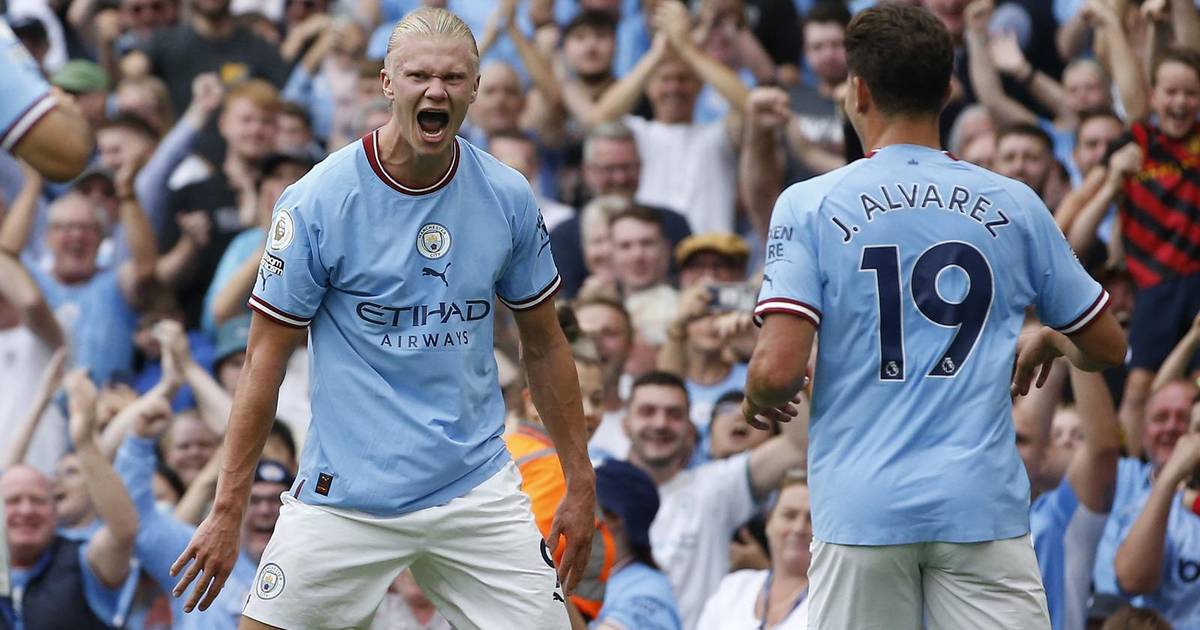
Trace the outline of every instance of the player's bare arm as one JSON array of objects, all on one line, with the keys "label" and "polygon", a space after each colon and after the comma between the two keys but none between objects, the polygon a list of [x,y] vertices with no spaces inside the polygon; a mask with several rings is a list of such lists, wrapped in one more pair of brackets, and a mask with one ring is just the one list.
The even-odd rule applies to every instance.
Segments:
[{"label": "player's bare arm", "polygon": [[522,344],[523,360],[533,401],[554,444],[564,473],[567,488],[566,494],[555,515],[548,543],[553,554],[558,547],[560,535],[565,537],[565,548],[558,570],[559,579],[568,594],[572,592],[584,573],[595,527],[595,477],[586,450],[587,438],[577,374],[568,343],[558,323],[553,300],[549,299],[531,310],[514,312]]},{"label": "player's bare arm", "polygon": [[221,591],[235,563],[238,554],[240,529],[255,469],[275,415],[279,389],[289,357],[307,333],[306,329],[289,327],[255,313],[252,320],[244,368],[233,404],[225,441],[224,457],[212,510],[199,527],[188,546],[171,567],[171,575],[178,575],[187,568],[172,594],[177,597],[182,596],[192,582],[196,583],[184,607],[189,613],[198,605],[205,611]]},{"label": "player's bare arm", "polygon": [[1045,327],[1037,328],[1022,335],[1018,340],[1016,361],[1011,389],[1014,395],[1026,395],[1036,375],[1036,386],[1041,388],[1049,374],[1051,364],[1056,357],[1064,356],[1077,368],[1087,371],[1098,371],[1121,364],[1124,360],[1126,352],[1126,340],[1120,325],[1110,311],[1105,311],[1083,330],[1069,336]]},{"label": "player's bare arm", "polygon": [[53,181],[66,181],[76,176],[87,166],[95,146],[94,136],[83,115],[70,97],[56,92],[56,105],[27,132],[12,150],[14,154],[28,163],[44,176]]},{"label": "player's bare arm", "polygon": [[764,430],[770,428],[765,420],[771,419],[785,423],[798,415],[800,410],[795,399],[804,386],[807,366],[816,330],[812,323],[802,318],[785,314],[769,314],[765,316],[759,340],[749,365],[743,405],[743,414],[747,422],[756,428]]}]

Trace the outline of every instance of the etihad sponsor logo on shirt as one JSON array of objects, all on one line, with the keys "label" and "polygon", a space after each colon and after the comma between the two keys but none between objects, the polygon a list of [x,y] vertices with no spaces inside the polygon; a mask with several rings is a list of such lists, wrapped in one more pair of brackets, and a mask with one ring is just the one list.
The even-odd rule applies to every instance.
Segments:
[{"label": "etihad sponsor logo on shirt", "polygon": [[414,327],[421,327],[432,324],[465,323],[483,320],[490,314],[492,304],[490,300],[474,299],[461,302],[454,301],[402,306],[391,306],[368,302],[360,302],[355,309],[359,318],[368,323],[378,326],[399,328]]}]

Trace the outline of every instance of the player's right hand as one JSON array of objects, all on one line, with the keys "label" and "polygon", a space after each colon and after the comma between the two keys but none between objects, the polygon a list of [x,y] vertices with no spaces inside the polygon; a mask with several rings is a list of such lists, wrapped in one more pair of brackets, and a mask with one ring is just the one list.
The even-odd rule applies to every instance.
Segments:
[{"label": "player's right hand", "polygon": [[1036,375],[1036,387],[1040,388],[1044,385],[1051,371],[1053,361],[1063,354],[1054,343],[1053,335],[1061,335],[1044,325],[1019,335],[1017,346],[1017,352],[1010,389],[1011,396],[1027,395]]},{"label": "player's right hand", "polygon": [[751,401],[749,397],[743,398],[742,409],[743,417],[750,426],[760,430],[771,430],[771,422],[778,423],[787,423],[800,414],[800,407],[803,403],[804,392],[802,387],[802,391],[796,394],[791,401],[778,407],[761,407]]},{"label": "player's right hand", "polygon": [[173,597],[181,597],[192,582],[196,580],[196,585],[184,606],[184,613],[191,612],[198,603],[201,611],[207,610],[221,591],[237,560],[242,515],[215,507],[208,517],[202,522],[184,551],[170,568],[170,576],[176,576],[187,566],[186,572],[173,590]]}]

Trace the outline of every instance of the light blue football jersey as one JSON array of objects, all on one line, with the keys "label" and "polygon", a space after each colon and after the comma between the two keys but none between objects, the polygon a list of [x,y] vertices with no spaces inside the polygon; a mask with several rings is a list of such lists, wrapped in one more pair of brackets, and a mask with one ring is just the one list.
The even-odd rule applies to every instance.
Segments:
[{"label": "light blue football jersey", "polygon": [[424,190],[407,189],[380,167],[375,132],[329,156],[284,192],[277,203],[250,307],[281,324],[309,328],[312,416],[293,493],[305,503],[351,509],[378,515],[396,515],[446,503],[486,480],[509,460],[502,437],[504,409],[493,353],[494,298],[517,310],[532,308],[550,299],[560,283],[549,246],[549,236],[528,185],[521,175],[459,138],[446,177]]},{"label": "light blue football jersey", "polygon": [[[1136,605],[1153,609],[1158,612],[1175,628],[1181,630],[1200,630],[1200,517],[1182,504],[1182,493],[1177,493],[1173,499],[1167,523],[1164,550],[1164,560],[1159,588],[1155,591],[1134,599]],[[1122,542],[1127,535],[1142,509],[1126,509],[1118,516]]]},{"label": "light blue football jersey", "polygon": [[1152,489],[1153,465],[1137,458],[1127,457],[1118,460],[1117,477],[1112,506],[1097,549],[1093,577],[1093,584],[1096,592],[1115,595],[1120,593],[1116,580],[1114,564],[1116,553],[1123,538],[1122,523],[1125,513],[1138,513]]},{"label": "light blue football jersey", "polygon": [[1046,595],[1053,630],[1074,630],[1086,627],[1087,604],[1090,593],[1091,577],[1098,542],[1107,521],[1107,514],[1094,513],[1081,504],[1069,480],[1064,478],[1056,488],[1037,497],[1030,506],[1030,525],[1034,548]]},{"label": "light blue football jersey", "polygon": [[815,538],[835,544],[884,545],[934,541],[975,542],[1015,537],[1029,533],[1029,484],[1016,450],[1009,387],[1015,344],[1027,307],[1034,304],[1042,321],[1067,334],[1082,330],[1106,308],[1108,296],[1083,270],[1041,200],[1028,187],[930,148],[895,144],[833,172],[791,186],[779,197],[771,220],[764,279],[756,314],[783,313],[806,318],[821,329],[810,424],[809,471]]},{"label": "light blue football jersey", "polygon": [[4,76],[4,89],[0,99],[0,148],[10,152],[37,121],[56,106],[49,85],[41,74],[36,61],[25,48],[4,19],[0,17],[0,76]]}]

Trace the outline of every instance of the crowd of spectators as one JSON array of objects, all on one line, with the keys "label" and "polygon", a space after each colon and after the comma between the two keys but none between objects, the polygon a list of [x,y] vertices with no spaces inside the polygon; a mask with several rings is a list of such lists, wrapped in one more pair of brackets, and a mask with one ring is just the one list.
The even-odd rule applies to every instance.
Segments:
[{"label": "crowd of spectators", "polygon": [[[378,79],[391,25],[419,4],[447,6],[472,26],[482,57],[480,89],[460,135],[520,172],[535,191],[563,283],[558,298],[579,371],[597,473],[600,532],[585,587],[573,597],[576,622],[603,628],[804,628],[811,521],[805,484],[805,422],[757,432],[743,422],[738,405],[757,331],[751,321],[773,202],[785,187],[870,155],[840,112],[847,76],[842,36],[853,15],[876,0],[7,0],[3,16],[50,82],[85,115],[98,141],[92,165],[72,182],[54,183],[7,153],[0,153],[0,444],[9,574],[0,578],[0,628],[234,628],[302,451],[310,411],[308,351],[299,348],[288,365],[274,427],[256,472],[237,568],[211,609],[184,614],[168,570],[206,514],[216,487],[221,440],[247,346],[252,291],[277,198],[317,162],[386,123],[391,113]],[[957,64],[942,123],[946,151],[1022,182],[1040,196],[1085,267],[1106,287],[1131,343],[1125,366],[1095,376],[1058,365],[1044,388],[1014,402],[1014,435],[1031,479],[1034,538],[1056,628],[1200,628],[1200,32],[1200,11],[1192,0],[908,0],[935,13],[955,39]],[[494,351],[509,412],[507,438],[545,532],[554,506],[556,461],[539,462],[547,442],[524,385],[514,323],[501,317]],[[448,628],[408,574],[397,576],[372,628]]]}]

